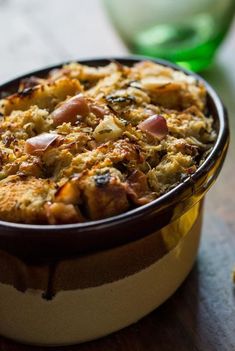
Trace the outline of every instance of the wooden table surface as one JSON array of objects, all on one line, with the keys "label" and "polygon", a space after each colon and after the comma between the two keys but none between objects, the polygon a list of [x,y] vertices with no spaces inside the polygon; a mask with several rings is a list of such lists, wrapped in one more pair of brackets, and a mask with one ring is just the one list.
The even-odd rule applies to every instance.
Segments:
[{"label": "wooden table surface", "polygon": [[[215,63],[212,67],[202,74],[215,88],[222,98],[229,111],[232,138],[229,153],[223,170],[218,181],[207,196],[206,209],[201,246],[197,261],[192,271],[180,289],[162,306],[136,324],[110,336],[97,341],[66,348],[56,348],[56,350],[92,351],[147,351],[235,351],[235,289],[232,283],[231,275],[235,262],[235,145],[234,141],[235,127],[235,22],[226,40],[221,47]],[[0,0],[0,83],[28,71],[65,60],[79,59],[84,57],[124,55],[128,52],[112,29],[98,0],[81,1],[75,0]],[[21,345],[0,337],[0,351],[31,351],[44,349]]]}]

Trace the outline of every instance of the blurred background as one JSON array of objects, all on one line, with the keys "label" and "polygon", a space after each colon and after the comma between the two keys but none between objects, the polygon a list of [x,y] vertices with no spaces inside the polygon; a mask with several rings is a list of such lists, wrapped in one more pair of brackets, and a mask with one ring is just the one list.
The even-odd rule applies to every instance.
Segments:
[{"label": "blurred background", "polygon": [[[231,193],[235,186],[234,168],[235,152],[234,136],[235,130],[235,25],[233,19],[235,0],[58,0],[0,0],[0,84],[19,75],[50,65],[66,61],[103,56],[113,57],[127,55],[131,52],[164,57],[196,70],[214,86],[227,108],[230,117],[231,135],[231,145],[226,162],[219,180],[207,198],[203,237],[197,267],[186,285],[177,295],[175,307],[181,312],[177,297],[182,301],[191,293],[190,282],[195,280],[199,287],[197,292],[198,310],[198,332],[193,336],[196,350],[235,350],[234,293],[231,288],[231,270],[235,263],[234,250],[234,240],[235,222],[234,218],[235,198]],[[143,327],[135,330],[135,325],[132,329],[120,333],[120,340],[124,339],[124,346],[116,349],[125,350],[125,335],[136,345],[135,350],[140,350],[139,346],[152,335],[156,335],[161,339],[163,317],[153,322],[142,322],[141,326],[147,323],[148,334]],[[221,257],[228,273],[225,277],[216,256]],[[168,338],[175,334],[170,334],[174,328],[168,333],[169,322],[166,318],[165,323]],[[216,254],[209,256],[207,249],[214,248]],[[168,307],[171,314],[171,305],[162,308],[162,316]],[[1,350],[13,350],[11,346],[0,348]],[[111,350],[112,346],[107,340],[107,350]],[[214,333],[215,322],[218,332]],[[199,286],[206,287],[205,292]],[[217,308],[219,303],[224,308]],[[148,350],[147,343],[143,349]],[[189,320],[192,315],[189,310]],[[219,345],[219,349],[212,346]]]},{"label": "blurred background", "polygon": [[0,57],[0,82],[17,75],[44,66],[67,60],[77,59],[86,57],[125,55],[129,52],[166,58],[178,62],[187,67],[197,70],[201,70],[209,65],[217,49],[230,29],[230,32],[220,48],[217,63],[226,67],[225,58],[234,53],[235,44],[234,29],[230,28],[235,7],[235,0],[102,0],[49,0],[45,1],[35,0],[0,0],[0,42],[1,46]]},{"label": "blurred background", "polygon": [[115,26],[123,39],[131,50],[138,54],[164,58],[175,62],[187,68],[197,71],[199,71],[207,67],[212,61],[217,49],[226,35],[232,21],[235,7],[235,0],[138,0],[104,0],[108,12]]}]

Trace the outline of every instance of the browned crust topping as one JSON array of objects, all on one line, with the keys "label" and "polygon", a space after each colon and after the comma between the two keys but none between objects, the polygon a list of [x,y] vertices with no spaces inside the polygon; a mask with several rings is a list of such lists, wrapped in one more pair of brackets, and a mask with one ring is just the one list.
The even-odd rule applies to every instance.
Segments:
[{"label": "browned crust topping", "polygon": [[160,196],[195,171],[211,148],[216,137],[212,116],[205,116],[206,88],[194,78],[183,73],[145,60],[130,68],[114,62],[104,67],[89,67],[76,63],[72,63],[51,72],[44,78],[30,77],[22,81],[18,92],[0,101],[1,122],[0,127],[0,219],[15,222],[50,224],[72,223],[109,217],[150,202]]}]

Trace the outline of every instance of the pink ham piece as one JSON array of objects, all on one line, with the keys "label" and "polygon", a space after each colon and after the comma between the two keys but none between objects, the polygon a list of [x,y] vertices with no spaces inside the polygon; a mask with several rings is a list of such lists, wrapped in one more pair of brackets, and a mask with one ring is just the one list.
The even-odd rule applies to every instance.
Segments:
[{"label": "pink ham piece", "polygon": [[155,114],[149,117],[138,125],[138,128],[142,131],[147,133],[155,137],[160,140],[162,140],[168,133],[168,129],[166,120],[163,116]]},{"label": "pink ham piece", "polygon": [[105,109],[102,108],[102,107],[95,105],[91,105],[90,107],[90,111],[95,114],[96,117],[99,118],[103,118],[106,113]]},{"label": "pink ham piece", "polygon": [[36,155],[36,154],[44,152],[55,140],[59,138],[59,136],[58,134],[48,133],[43,133],[41,134],[31,138],[27,139],[25,145],[25,152],[32,155]]},{"label": "pink ham piece", "polygon": [[65,102],[53,111],[51,115],[55,126],[61,125],[61,124],[70,122],[71,124],[75,124],[77,120],[77,116],[85,117],[89,114],[90,110],[88,103],[84,96],[80,93],[76,95]]}]

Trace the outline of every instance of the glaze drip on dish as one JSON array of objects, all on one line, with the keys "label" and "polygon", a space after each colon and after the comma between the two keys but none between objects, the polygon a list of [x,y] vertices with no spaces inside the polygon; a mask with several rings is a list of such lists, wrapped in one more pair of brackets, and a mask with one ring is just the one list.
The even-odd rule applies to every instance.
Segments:
[{"label": "glaze drip on dish", "polygon": [[103,67],[90,67],[73,62],[59,69],[53,70],[45,78],[31,77],[22,80],[17,93],[1,100],[0,143],[0,219],[14,222],[48,224],[74,223],[110,217],[151,202],[194,173],[212,147],[216,137],[212,117],[206,115],[206,90],[202,83],[182,72],[152,62],[144,61],[129,67],[113,62]]}]

